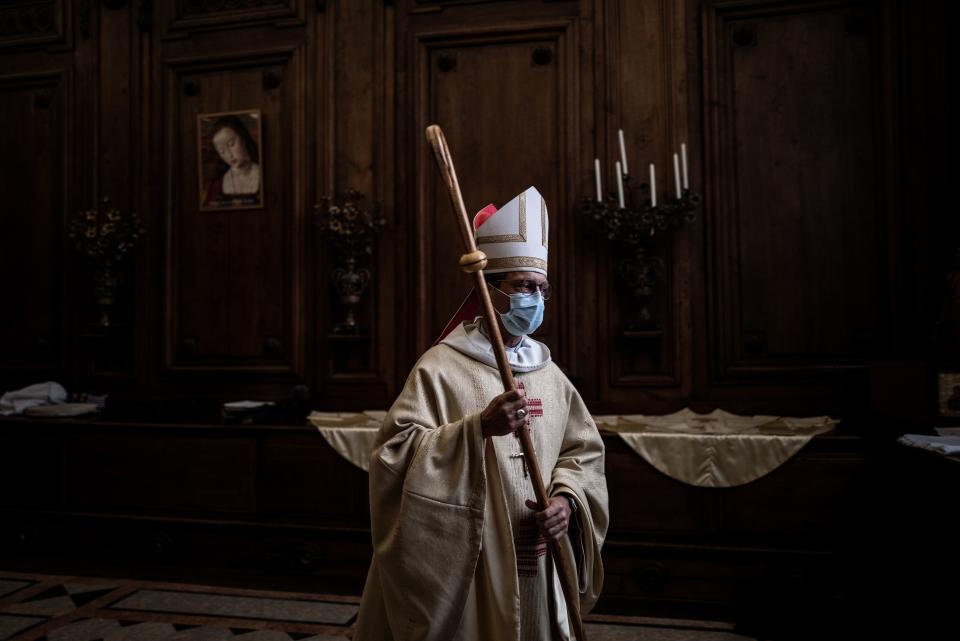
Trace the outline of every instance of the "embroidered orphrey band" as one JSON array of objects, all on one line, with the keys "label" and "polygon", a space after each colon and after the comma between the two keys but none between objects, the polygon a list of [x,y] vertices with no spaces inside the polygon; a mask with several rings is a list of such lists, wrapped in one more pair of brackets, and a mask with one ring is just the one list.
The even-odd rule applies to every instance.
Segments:
[{"label": "embroidered orphrey band", "polygon": [[491,272],[492,270],[506,268],[531,267],[547,271],[547,261],[538,258],[530,257],[507,257],[503,258],[489,258],[485,272]]},{"label": "embroidered orphrey band", "polygon": [[541,219],[542,241],[543,246],[546,250],[548,247],[548,220],[547,209],[544,198],[541,198]]},{"label": "embroidered orphrey band", "polygon": [[526,242],[526,194],[522,193],[519,197],[519,234],[509,234],[489,236],[483,236],[477,235],[476,240],[485,244],[512,242]]},{"label": "embroidered orphrey band", "polygon": [[540,533],[535,520],[529,519],[519,523],[519,531],[515,545],[517,561],[518,576],[534,577],[538,575],[539,558],[545,556],[547,544],[545,539]]}]

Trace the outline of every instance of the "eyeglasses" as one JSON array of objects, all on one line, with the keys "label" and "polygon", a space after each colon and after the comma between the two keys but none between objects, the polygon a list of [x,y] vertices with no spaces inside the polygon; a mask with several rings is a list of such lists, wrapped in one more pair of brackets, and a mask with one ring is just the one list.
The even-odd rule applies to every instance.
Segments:
[{"label": "eyeglasses", "polygon": [[549,300],[551,296],[551,288],[548,280],[540,283],[533,280],[521,279],[515,280],[504,280],[499,283],[500,288],[509,293],[519,293],[525,295],[532,295],[534,292],[539,291],[544,301]]}]

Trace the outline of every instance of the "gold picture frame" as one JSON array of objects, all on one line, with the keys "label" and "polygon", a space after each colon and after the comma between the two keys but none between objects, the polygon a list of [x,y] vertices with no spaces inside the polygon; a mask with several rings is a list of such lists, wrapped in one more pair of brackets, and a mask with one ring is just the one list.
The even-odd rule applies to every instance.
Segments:
[{"label": "gold picture frame", "polygon": [[259,108],[225,112],[197,114],[197,138],[199,210],[204,211],[214,211],[264,208],[264,196],[262,116]]},{"label": "gold picture frame", "polygon": [[939,372],[939,410],[941,416],[960,417],[960,372]]}]

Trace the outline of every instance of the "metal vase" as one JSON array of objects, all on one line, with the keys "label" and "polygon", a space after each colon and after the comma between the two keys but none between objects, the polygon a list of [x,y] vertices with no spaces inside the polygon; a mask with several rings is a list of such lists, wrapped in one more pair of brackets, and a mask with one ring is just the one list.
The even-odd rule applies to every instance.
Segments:
[{"label": "metal vase", "polygon": [[339,295],[341,303],[346,307],[346,314],[344,320],[335,326],[333,331],[337,334],[349,334],[353,335],[360,334],[360,327],[356,320],[355,309],[359,304],[370,279],[371,274],[369,269],[356,267],[356,260],[353,256],[345,258],[345,266],[334,269],[332,273],[332,281],[335,289]]}]

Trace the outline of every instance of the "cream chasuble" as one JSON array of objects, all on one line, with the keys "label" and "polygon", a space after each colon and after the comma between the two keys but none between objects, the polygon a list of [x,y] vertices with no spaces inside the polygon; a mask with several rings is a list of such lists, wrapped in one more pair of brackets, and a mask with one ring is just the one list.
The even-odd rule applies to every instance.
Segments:
[{"label": "cream chasuble", "polygon": [[[421,640],[446,641],[544,641],[569,638],[564,601],[546,545],[524,500],[535,498],[519,444],[514,436],[482,438],[479,413],[503,390],[499,375],[468,343],[485,348],[476,324],[465,323],[458,332],[468,334],[466,343],[455,336],[425,353],[412,371],[403,390],[386,417],[370,462],[370,500],[374,556],[363,595],[355,639],[360,641]],[[576,389],[550,359],[545,346],[525,336],[510,361],[527,360],[540,349],[545,357],[539,368],[516,373],[516,379],[527,394],[531,436],[549,495],[570,495],[577,505],[563,547],[577,569],[582,614],[589,612],[601,591],[603,576],[600,550],[607,529],[608,515],[603,442]]]}]

